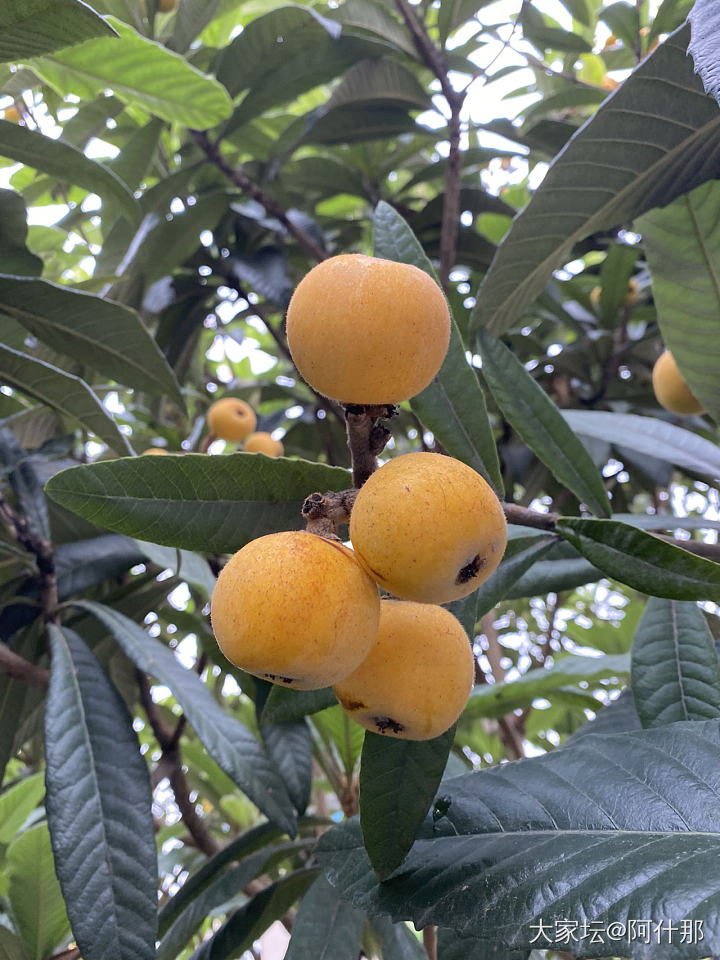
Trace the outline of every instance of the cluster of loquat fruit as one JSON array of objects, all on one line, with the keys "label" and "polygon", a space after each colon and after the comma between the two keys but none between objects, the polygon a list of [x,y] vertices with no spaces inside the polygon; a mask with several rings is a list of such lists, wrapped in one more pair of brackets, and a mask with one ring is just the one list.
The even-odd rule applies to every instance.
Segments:
[{"label": "cluster of loquat fruit", "polygon": [[[491,575],[502,559],[508,537],[504,512],[496,494],[479,474],[457,459],[434,453],[411,453],[394,458],[375,471],[353,495],[348,527],[352,550],[335,537],[304,531],[288,531],[260,537],[240,549],[221,570],[212,599],[211,617],[216,639],[226,658],[250,674],[293,689],[306,690],[331,686],[347,714],[368,730],[408,740],[426,740],[440,735],[455,722],[467,702],[474,679],[474,657],[464,628],[442,604],[467,596]],[[287,337],[292,357],[301,375],[317,391],[350,407],[392,406],[417,394],[430,383],[444,360],[450,338],[450,318],[444,295],[432,278],[414,266],[361,255],[340,255],[322,262],[306,275],[292,296],[287,315]],[[390,596],[381,600],[379,586]]]}]

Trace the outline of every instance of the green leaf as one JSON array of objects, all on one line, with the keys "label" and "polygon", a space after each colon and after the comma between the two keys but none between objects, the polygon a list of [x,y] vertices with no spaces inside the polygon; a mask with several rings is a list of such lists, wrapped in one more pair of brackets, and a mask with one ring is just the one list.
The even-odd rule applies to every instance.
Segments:
[{"label": "green leaf", "polygon": [[232,106],[229,96],[217,80],[202,73],[176,53],[140,35],[131,27],[114,17],[107,18],[121,39],[95,39],[48,57],[39,58],[31,63],[33,70],[62,95],[73,94],[82,98],[90,98],[110,87],[119,99],[169,122],[204,130],[215,126],[230,115]]},{"label": "green leaf", "polygon": [[662,0],[659,6],[647,38],[648,45],[665,33],[671,33],[687,20],[689,14],[694,4],[694,0]]},{"label": "green leaf", "polygon": [[206,560],[197,554],[190,551],[182,550],[178,551],[170,547],[166,547],[136,539],[136,544],[140,550],[150,562],[166,569],[171,569],[175,575],[202,591],[208,600],[211,598],[216,582],[216,578]]},{"label": "green leaf", "polygon": [[284,688],[274,684],[263,707],[261,717],[262,723],[280,723],[289,722],[302,718],[307,715],[319,712],[337,704],[332,687],[309,691],[295,691]]},{"label": "green leaf", "polygon": [[720,717],[720,670],[715,642],[702,613],[695,603],[682,603],[672,600],[650,598],[633,639],[631,683],[635,706],[644,727],[661,726],[683,720],[706,720]]},{"label": "green leaf", "polygon": [[576,54],[591,53],[593,48],[581,35],[555,27],[546,25],[544,15],[529,4],[524,4],[521,9],[520,20],[524,37],[541,50],[549,49]]},{"label": "green leaf", "polygon": [[[0,155],[28,166],[62,182],[74,184],[98,195],[103,199],[114,201],[124,216],[132,222],[136,221],[139,209],[132,193],[119,177],[105,166],[89,158],[80,150],[60,140],[54,140],[24,126],[0,119]],[[113,39],[99,42],[114,43]]]},{"label": "green leaf", "polygon": [[245,860],[258,849],[271,845],[282,837],[282,831],[266,821],[247,830],[230,841],[187,878],[179,889],[161,908],[159,916],[159,935],[163,937],[179,917],[186,911],[191,908],[191,904],[211,885],[230,863]]},{"label": "green leaf", "polygon": [[[474,372],[467,362],[465,348],[457,324],[452,320],[450,344],[443,365],[431,384],[409,403],[427,429],[431,430],[449,453],[475,469],[501,494],[503,488],[496,446],[488,418],[484,396]],[[438,283],[437,275],[414,234],[404,219],[387,202],[379,201],[373,218],[374,254],[382,258],[411,264],[423,270]]]},{"label": "green leaf", "polygon": [[545,696],[563,687],[586,681],[596,681],[611,677],[624,677],[630,673],[630,656],[626,654],[593,657],[570,654],[557,658],[552,667],[531,669],[515,680],[501,683],[479,685],[474,688],[462,717],[499,717],[517,708],[529,705],[534,699]]},{"label": "green leaf", "polygon": [[0,0],[0,21],[4,27],[0,39],[0,62],[15,61],[79,43],[91,38],[101,36],[116,36],[115,32],[107,21],[98,16],[90,6],[80,0]]},{"label": "green leaf", "polygon": [[203,454],[126,459],[79,466],[58,473],[46,485],[47,494],[61,505],[106,528],[145,540],[185,549],[214,553],[231,553],[261,535],[304,526],[300,510],[305,497],[315,490],[340,490],[350,486],[350,478],[345,470],[299,460],[265,458],[242,453],[223,457],[209,457]]},{"label": "green leaf", "polygon": [[10,880],[9,901],[16,928],[23,944],[23,960],[44,960],[71,932],[60,887],[55,873],[52,849],[47,825],[42,823],[27,830],[14,840],[7,850],[7,872]]},{"label": "green leaf", "polygon": [[599,305],[601,314],[606,324],[611,328],[616,326],[629,293],[629,282],[635,268],[637,260],[637,248],[632,245],[615,243],[610,247],[601,269],[601,289]]},{"label": "green leaf", "polygon": [[90,601],[76,600],[73,605],[87,611],[104,625],[127,656],[140,670],[150,674],[169,687],[201,741],[220,767],[247,795],[269,819],[294,836],[296,826],[296,817],[284,784],[253,735],[239,721],[220,706],[195,672],[184,668],[166,646],[153,638],[129,618],[109,607]]},{"label": "green leaf", "polygon": [[485,941],[472,937],[459,936],[456,931],[441,926],[438,930],[438,953],[442,960],[543,960],[543,954],[538,954],[537,958],[532,957],[527,950],[515,951],[491,946]]},{"label": "green leaf", "polygon": [[604,7],[599,13],[599,19],[607,24],[613,34],[622,40],[625,46],[631,50],[635,49],[639,41],[639,33],[641,26],[639,9],[623,0],[619,0]]},{"label": "green leaf", "polygon": [[712,0],[696,0],[689,16],[691,28],[691,39],[687,49],[692,58],[697,72],[702,80],[705,90],[720,103],[720,75],[718,71],[717,46],[720,35],[720,12]]},{"label": "green leaf", "polygon": [[0,926],[0,960],[23,960],[22,945],[20,939],[13,934],[10,930],[3,926]]},{"label": "green leaf", "polygon": [[392,924],[386,917],[370,917],[370,926],[373,933],[379,938],[383,960],[427,960],[427,954],[419,939],[410,930],[405,923]]},{"label": "green leaf", "polygon": [[414,59],[418,58],[417,50],[405,26],[398,21],[383,4],[374,0],[347,0],[336,9],[328,12],[330,19],[336,20],[342,24],[344,34],[350,29],[354,32],[365,31],[390,43]]},{"label": "green leaf", "polygon": [[211,939],[205,941],[192,955],[190,960],[229,960],[242,955],[271,923],[280,918],[305,891],[318,875],[318,868],[298,870],[274,882],[233,913]]},{"label": "green leaf", "polygon": [[622,693],[599,711],[594,718],[583,725],[564,742],[562,746],[571,745],[588,735],[601,734],[612,734],[637,731],[642,727],[635,708],[631,689],[626,688]]},{"label": "green leaf", "polygon": [[586,449],[567,424],[558,408],[525,369],[523,365],[505,345],[485,331],[479,331],[479,342],[483,361],[482,372],[495,400],[510,424],[541,461],[549,467],[556,479],[570,490],[596,514],[609,517],[611,510],[602,478]]},{"label": "green leaf", "polygon": [[363,847],[359,826],[354,820],[323,834],[316,853],[329,879],[343,898],[370,913],[412,920],[420,928],[432,923],[451,927],[457,935],[478,938],[492,948],[530,949],[541,919],[558,949],[565,950],[554,936],[555,921],[571,919],[602,925],[656,917],[679,924],[684,919],[703,921],[703,939],[685,951],[666,941],[646,949],[637,939],[631,944],[604,939],[591,945],[592,955],[615,957],[619,952],[653,960],[713,955],[720,946],[720,931],[714,921],[720,901],[713,878],[720,847],[717,794],[720,784],[720,721],[697,721],[613,736],[596,736],[536,758],[498,766],[446,781],[422,840],[417,841],[403,867],[387,883],[378,883]]},{"label": "green leaf", "polygon": [[473,596],[475,601],[475,621],[491,610],[508,595],[511,589],[534,564],[548,553],[554,542],[554,538],[542,535],[510,539],[501,564],[485,583],[481,585]]},{"label": "green leaf", "polygon": [[38,276],[44,268],[42,260],[26,248],[27,232],[27,213],[25,203],[20,195],[10,190],[0,189],[0,261],[5,270],[25,276]]},{"label": "green leaf", "polygon": [[183,0],[177,7],[171,40],[168,44],[170,48],[180,53],[184,53],[212,20],[219,11],[220,0]]},{"label": "green leaf", "polygon": [[681,600],[720,600],[720,564],[692,554],[651,534],[613,520],[595,520],[572,517],[561,517],[555,530],[606,575],[649,595]]},{"label": "green leaf", "polygon": [[369,105],[374,102],[396,103],[411,109],[427,110],[432,106],[430,98],[413,73],[391,58],[378,58],[360,61],[349,68],[338,85],[334,89],[325,106],[327,111],[355,104]]},{"label": "green leaf", "polygon": [[241,859],[237,865],[213,878],[176,918],[163,937],[157,952],[157,960],[175,960],[201,926],[210,913],[230,901],[264,870],[270,861],[281,857],[286,859],[301,848],[295,843],[286,843],[272,846],[268,846]]},{"label": "green leaf", "polygon": [[[700,185],[714,175],[720,117],[716,104],[706,96],[686,54],[689,30],[684,26],[649,55],[572,138],[551,166],[526,208],[514,221],[480,287],[470,326],[474,334],[481,325],[499,335],[508,329],[545,286],[578,241],[595,232],[617,226]],[[658,97],[658,89],[672,88],[674,96]]]},{"label": "green leaf", "polygon": [[125,454],[132,452],[127,440],[110,416],[106,413],[98,398],[84,381],[56,367],[0,344],[0,377],[12,386],[67,416],[95,434],[115,452]]},{"label": "green leaf", "polygon": [[131,717],[122,698],[82,639],[74,631],[50,625],[51,673],[45,710],[46,804],[56,868],[78,946],[85,960],[151,958],[155,956],[157,863],[151,808],[152,797],[147,766],[140,753]]},{"label": "green leaf", "polygon": [[295,808],[300,816],[304,813],[310,800],[312,785],[312,764],[313,760],[311,735],[305,718],[283,723],[261,723],[259,728],[262,739],[268,754],[280,773]]},{"label": "green leaf", "polygon": [[356,960],[360,954],[365,920],[365,914],[343,901],[322,874],[312,885],[300,901],[285,960],[306,960],[310,958],[340,960]]},{"label": "green leaf", "polygon": [[682,196],[664,208],[653,210],[637,221],[636,227],[643,237],[647,260],[652,276],[653,297],[663,338],[694,394],[716,421],[720,420],[720,384],[717,372],[720,367],[720,183],[711,181]]},{"label": "green leaf", "polygon": [[0,796],[0,844],[6,845],[10,844],[30,814],[41,800],[45,792],[44,778],[42,772],[27,777],[11,787]]},{"label": "green leaf", "polygon": [[0,309],[11,316],[52,348],[128,386],[154,394],[167,393],[183,408],[184,403],[176,380],[164,356],[136,313],[125,306],[100,297],[43,280],[9,276],[0,273]]},{"label": "green leaf", "polygon": [[601,411],[563,410],[563,415],[570,426],[576,433],[628,447],[637,453],[655,457],[714,480],[720,476],[720,446],[688,430],[655,418],[629,414]]},{"label": "green leaf", "polygon": [[387,738],[369,731],[365,733],[360,770],[360,820],[365,848],[375,871],[380,879],[388,877],[403,861],[414,842],[419,828],[425,817],[440,783],[455,735],[455,724],[449,730],[432,740],[414,741]]}]

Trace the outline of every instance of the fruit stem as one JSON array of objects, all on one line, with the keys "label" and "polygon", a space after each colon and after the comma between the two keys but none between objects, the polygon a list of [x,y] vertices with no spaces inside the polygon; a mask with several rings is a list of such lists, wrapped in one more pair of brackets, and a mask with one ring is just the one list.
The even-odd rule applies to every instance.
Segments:
[{"label": "fruit stem", "polygon": [[390,430],[380,421],[391,418],[396,412],[394,405],[344,405],[348,446],[351,454],[353,481],[354,486],[359,489],[377,468],[377,458],[385,447],[391,435]]}]

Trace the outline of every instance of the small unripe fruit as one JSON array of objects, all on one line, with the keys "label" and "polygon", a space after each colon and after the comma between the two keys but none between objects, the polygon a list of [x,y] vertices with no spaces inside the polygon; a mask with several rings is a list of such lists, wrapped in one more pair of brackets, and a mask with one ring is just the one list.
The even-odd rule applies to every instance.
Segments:
[{"label": "small unripe fruit", "polygon": [[207,418],[210,431],[218,437],[227,441],[238,443],[246,439],[255,429],[257,421],[255,413],[249,404],[237,398],[227,397],[214,402],[208,410]]},{"label": "small unripe fruit", "polygon": [[450,316],[442,290],[425,272],[411,265],[357,254],[335,256],[316,265],[302,280],[293,294],[287,313],[287,336],[293,359],[300,373],[309,384],[322,394],[348,404],[373,405],[397,403],[416,395],[430,383],[442,364],[448,347],[450,332]]},{"label": "small unripe fruit", "polygon": [[211,601],[212,627],[221,650],[231,662],[251,674],[293,689],[316,689],[331,685],[355,669],[368,653],[377,635],[380,607],[377,587],[355,559],[353,552],[340,543],[301,530],[267,535],[249,543],[234,555],[220,573]]},{"label": "small unripe fruit", "polygon": [[256,432],[248,436],[244,444],[244,451],[252,453],[262,453],[270,457],[279,457],[283,455],[284,451],[284,447],[281,441],[273,439],[269,433],[265,432]]},{"label": "small unripe fruit", "polygon": [[474,660],[469,641],[462,626],[450,612],[440,606],[385,599],[381,603],[380,624],[375,644],[357,669],[334,686],[335,695],[350,717],[368,730],[401,739],[424,740],[439,736],[458,719],[470,695],[474,677]]},{"label": "small unripe fruit", "polygon": [[387,592],[404,599],[430,603],[445,603],[466,596],[487,579],[500,563],[507,543],[507,526],[502,506],[492,489],[478,473],[462,462],[443,455],[430,453],[411,453],[392,459],[373,474],[359,491],[351,513],[350,536],[358,560]]},{"label": "small unripe fruit", "polygon": [[166,455],[170,452],[163,448],[152,447],[143,451],[142,455]]},{"label": "small unripe fruit", "polygon": [[692,393],[687,383],[680,372],[674,359],[669,350],[665,350],[655,363],[652,374],[652,382],[654,393],[659,404],[669,411],[678,414],[694,414],[703,412],[703,407]]}]

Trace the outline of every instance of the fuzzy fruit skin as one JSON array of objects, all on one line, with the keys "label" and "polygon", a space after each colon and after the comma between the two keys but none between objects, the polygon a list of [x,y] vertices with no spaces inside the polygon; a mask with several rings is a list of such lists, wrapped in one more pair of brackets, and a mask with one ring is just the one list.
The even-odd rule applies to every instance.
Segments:
[{"label": "fuzzy fruit skin", "polygon": [[334,685],[334,691],[340,703],[351,718],[368,730],[401,739],[412,740],[432,739],[446,731],[459,717],[470,695],[474,678],[474,660],[470,644],[462,626],[448,610],[437,605],[382,599],[380,624],[376,641],[367,657],[354,672]]},{"label": "fuzzy fruit skin", "polygon": [[143,451],[141,455],[168,455],[169,451],[163,448],[152,447]]},{"label": "fuzzy fruit skin", "polygon": [[257,422],[256,416],[249,404],[237,398],[227,397],[214,402],[208,410],[207,418],[210,431],[218,437],[227,441],[238,443],[246,439],[255,429]]},{"label": "fuzzy fruit skin", "polygon": [[399,598],[428,603],[445,603],[468,595],[489,577],[501,561],[507,543],[507,525],[501,504],[492,489],[478,473],[462,462],[443,455],[431,453],[411,453],[394,458],[371,475],[359,492],[351,512],[350,536],[357,558],[375,580],[388,592]]},{"label": "fuzzy fruit skin", "polygon": [[244,446],[245,452],[256,453],[262,453],[270,457],[279,457],[284,455],[284,447],[281,441],[273,439],[269,433],[265,432],[256,432],[249,435],[245,441]]},{"label": "fuzzy fruit skin", "polygon": [[687,383],[680,372],[674,359],[669,350],[665,350],[655,363],[652,374],[652,382],[654,393],[659,404],[669,411],[678,414],[694,414],[703,412],[703,407],[692,393]]},{"label": "fuzzy fruit skin", "polygon": [[369,405],[398,403],[418,394],[429,384],[441,366],[448,348],[450,333],[450,316],[442,290],[427,274],[414,266],[358,254],[334,256],[318,264],[304,277],[293,294],[287,313],[287,337],[294,362],[304,379],[319,392],[344,403]]},{"label": "fuzzy fruit skin", "polygon": [[211,603],[211,621],[219,647],[229,660],[249,673],[294,689],[316,689],[331,685],[355,669],[367,654],[375,640],[379,623],[380,603],[376,585],[357,562],[352,552],[341,544],[303,531],[288,531],[264,536],[249,543],[234,555],[220,573]]}]

